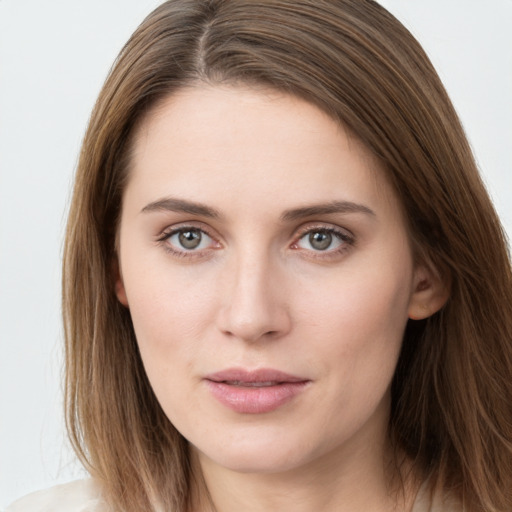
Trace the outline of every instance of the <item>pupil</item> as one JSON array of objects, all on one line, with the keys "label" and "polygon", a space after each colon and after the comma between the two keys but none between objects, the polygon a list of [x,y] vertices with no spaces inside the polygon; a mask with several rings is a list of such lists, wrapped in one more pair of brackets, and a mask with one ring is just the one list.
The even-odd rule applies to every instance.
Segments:
[{"label": "pupil", "polygon": [[201,233],[197,230],[192,230],[179,233],[179,241],[182,246],[187,249],[194,249],[198,247],[201,241]]},{"label": "pupil", "polygon": [[318,250],[325,250],[331,245],[332,241],[332,237],[331,233],[325,232],[313,232],[315,233],[310,233],[309,238],[310,243],[312,247]]}]

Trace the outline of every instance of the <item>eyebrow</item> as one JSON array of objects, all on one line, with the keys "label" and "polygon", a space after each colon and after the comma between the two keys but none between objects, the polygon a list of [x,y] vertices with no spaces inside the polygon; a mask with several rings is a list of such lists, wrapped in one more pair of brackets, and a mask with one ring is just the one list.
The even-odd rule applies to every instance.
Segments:
[{"label": "eyebrow", "polygon": [[285,211],[281,216],[281,221],[293,221],[312,216],[342,213],[361,213],[375,217],[376,215],[374,211],[364,205],[348,201],[331,201],[333,202],[302,207]]},{"label": "eyebrow", "polygon": [[170,211],[195,215],[218,219],[220,217],[220,213],[216,210],[203,204],[175,198],[168,197],[150,203],[143,208],[140,212]]},{"label": "eyebrow", "polygon": [[[374,211],[364,205],[348,201],[333,201],[325,204],[318,204],[287,210],[281,216],[281,221],[293,221],[317,215],[324,215],[342,213],[361,213],[372,216],[376,216]],[[140,212],[166,211],[170,211],[195,215],[218,219],[221,217],[220,213],[215,209],[200,203],[169,197],[149,203]]]}]

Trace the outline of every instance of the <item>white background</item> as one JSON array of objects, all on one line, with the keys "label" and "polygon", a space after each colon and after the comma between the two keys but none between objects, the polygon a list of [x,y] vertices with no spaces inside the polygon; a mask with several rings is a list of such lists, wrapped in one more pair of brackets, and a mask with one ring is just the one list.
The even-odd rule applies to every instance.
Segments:
[{"label": "white background", "polygon": [[[17,497],[33,490],[75,478],[83,474],[66,444],[61,411],[60,257],[67,204],[81,139],[96,96],[114,58],[138,23],[160,2],[156,0],[9,0],[0,0],[0,411],[0,505],[5,505]],[[508,232],[512,236],[512,0],[382,0],[383,4],[410,28],[424,46],[440,73],[462,119],[486,182]]]}]

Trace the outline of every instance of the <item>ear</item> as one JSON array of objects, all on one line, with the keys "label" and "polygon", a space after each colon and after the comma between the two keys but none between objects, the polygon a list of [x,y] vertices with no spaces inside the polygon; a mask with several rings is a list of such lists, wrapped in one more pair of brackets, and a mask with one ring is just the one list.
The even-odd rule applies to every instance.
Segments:
[{"label": "ear", "polygon": [[449,280],[442,277],[439,272],[430,265],[426,264],[422,264],[415,267],[413,282],[413,290],[409,304],[408,317],[413,320],[422,320],[431,316],[442,308],[448,300],[450,291]]},{"label": "ear", "polygon": [[122,275],[119,263],[118,258],[116,258],[113,265],[113,274],[115,282],[114,281],[115,291],[116,295],[120,303],[124,306],[128,308],[129,306],[126,292]]}]

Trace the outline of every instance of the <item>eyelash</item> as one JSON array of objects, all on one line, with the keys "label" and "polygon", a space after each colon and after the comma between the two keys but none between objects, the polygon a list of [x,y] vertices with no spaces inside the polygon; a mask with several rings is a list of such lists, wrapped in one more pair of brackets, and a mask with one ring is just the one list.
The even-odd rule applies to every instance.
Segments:
[{"label": "eyelash", "polygon": [[298,230],[298,234],[291,246],[292,250],[301,250],[297,244],[307,236],[313,233],[320,233],[333,235],[340,243],[339,247],[332,249],[328,249],[324,251],[320,250],[309,250],[305,249],[306,252],[314,254],[313,258],[320,259],[332,259],[340,256],[350,249],[355,243],[355,237],[347,231],[333,226],[320,225],[314,226],[308,225]]},{"label": "eyelash", "polygon": [[[336,249],[316,250],[301,249],[309,253],[314,254],[313,258],[322,259],[331,259],[344,253],[348,250],[355,244],[355,240],[354,236],[346,231],[330,226],[313,226],[309,225],[298,230],[298,233],[290,247],[291,249],[300,251],[299,242],[312,233],[321,233],[333,235],[341,244]],[[196,250],[192,249],[188,250],[184,248],[181,250],[176,249],[169,243],[169,239],[173,236],[180,233],[184,233],[188,231],[197,231],[206,235],[213,240],[216,245],[221,246],[216,239],[207,229],[193,225],[183,225],[176,227],[172,227],[164,230],[157,238],[157,243],[161,244],[166,251],[174,256],[181,258],[202,258],[208,255],[204,251],[212,248]]]},{"label": "eyelash", "polygon": [[214,236],[210,234],[208,230],[203,227],[192,225],[180,225],[182,226],[168,228],[163,231],[158,237],[156,241],[163,246],[164,250],[174,256],[181,258],[195,258],[193,259],[201,258],[206,256],[204,250],[188,250],[184,248],[181,250],[176,249],[169,243],[169,239],[174,235],[181,233],[185,233],[188,231],[196,231],[206,235],[210,238],[218,245],[221,245],[216,240]]}]

